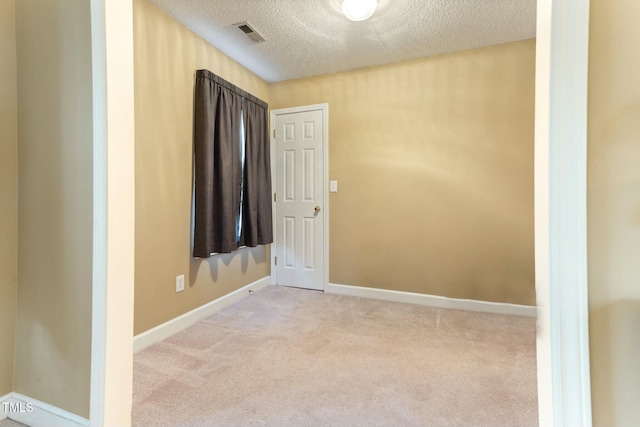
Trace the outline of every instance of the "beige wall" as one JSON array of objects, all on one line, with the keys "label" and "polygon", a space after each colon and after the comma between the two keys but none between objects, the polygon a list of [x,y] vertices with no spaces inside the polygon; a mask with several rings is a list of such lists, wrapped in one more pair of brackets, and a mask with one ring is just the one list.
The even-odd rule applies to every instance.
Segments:
[{"label": "beige wall", "polygon": [[615,427],[637,426],[640,418],[640,272],[640,56],[637,45],[640,35],[637,19],[640,14],[640,3],[636,0],[592,0],[590,30],[588,166],[588,238],[590,314],[591,365],[594,426]]},{"label": "beige wall", "polygon": [[18,392],[85,417],[89,414],[92,262],[92,97],[90,3],[73,0],[21,0],[16,3],[16,21],[18,69],[19,198],[18,309],[14,390]]},{"label": "beige wall", "polygon": [[533,160],[535,40],[519,42],[386,66],[273,84],[270,89],[271,109],[329,102],[330,179],[339,181],[339,193],[330,193],[330,281],[334,283],[390,289],[454,297],[534,305],[533,198]]},{"label": "beige wall", "polygon": [[17,87],[15,13],[15,0],[0,0],[0,171],[0,240],[0,397],[12,391],[14,358],[15,326],[17,295],[18,206],[17,133]]},{"label": "beige wall", "polygon": [[[206,68],[268,102],[268,84],[263,81],[145,0],[134,0],[135,105],[136,157],[136,226],[135,317],[134,333],[138,334],[270,274],[268,252],[267,248],[244,249],[230,255],[216,256],[207,260],[194,260],[191,256],[191,219],[193,94],[195,69]],[[175,293],[175,276],[185,274],[186,288],[184,292]]]}]

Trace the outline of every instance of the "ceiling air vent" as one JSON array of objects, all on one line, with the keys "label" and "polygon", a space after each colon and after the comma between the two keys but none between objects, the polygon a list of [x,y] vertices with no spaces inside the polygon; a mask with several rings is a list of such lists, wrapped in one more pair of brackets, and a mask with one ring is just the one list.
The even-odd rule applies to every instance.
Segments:
[{"label": "ceiling air vent", "polygon": [[254,42],[262,42],[266,40],[249,22],[242,22],[233,25],[238,28],[250,39]]}]

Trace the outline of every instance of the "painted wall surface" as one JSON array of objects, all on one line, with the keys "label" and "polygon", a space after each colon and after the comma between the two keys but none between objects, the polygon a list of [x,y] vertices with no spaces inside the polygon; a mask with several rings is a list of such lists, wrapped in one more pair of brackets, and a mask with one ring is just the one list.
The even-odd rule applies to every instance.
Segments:
[{"label": "painted wall surface", "polygon": [[21,0],[16,3],[18,89],[19,229],[18,274],[19,278],[16,354],[14,391],[88,418],[89,403],[91,348],[92,229],[92,94],[90,3],[71,0]]},{"label": "painted wall surface", "polygon": [[591,0],[588,131],[588,243],[592,401],[594,425],[598,427],[629,427],[638,425],[640,416],[640,235],[640,52],[637,47],[640,31],[636,20],[640,13],[640,3],[635,0]]},{"label": "painted wall surface", "polygon": [[[270,274],[268,247],[242,249],[232,254],[215,256],[207,260],[196,260],[191,257],[191,227],[193,132],[193,95],[196,69],[208,69],[243,89],[268,102],[268,84],[158,9],[146,0],[134,0],[135,113],[136,161],[136,229],[135,320],[134,333],[138,334]],[[185,274],[186,290],[180,293],[175,293],[175,277],[181,274]]]},{"label": "painted wall surface", "polygon": [[0,88],[0,352],[0,397],[12,391],[14,358],[15,326],[17,299],[17,278],[18,266],[17,262],[18,240],[18,170],[17,147],[17,81],[15,15],[15,0],[1,0],[0,5],[0,79],[1,83]]},{"label": "painted wall surface", "polygon": [[339,181],[339,193],[330,193],[330,281],[335,283],[509,303],[534,305],[533,161],[535,40],[524,41],[385,66],[274,84],[270,85],[271,109],[327,102],[329,106],[329,179]]}]

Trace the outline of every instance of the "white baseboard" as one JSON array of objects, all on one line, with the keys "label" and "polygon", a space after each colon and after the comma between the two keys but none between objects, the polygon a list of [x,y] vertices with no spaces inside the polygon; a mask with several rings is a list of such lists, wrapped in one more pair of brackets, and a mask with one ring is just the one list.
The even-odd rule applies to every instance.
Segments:
[{"label": "white baseboard", "polygon": [[4,406],[3,404],[4,402],[8,402],[11,397],[11,393],[5,395],[0,397],[0,421],[1,421],[8,418],[8,413],[4,410]]},{"label": "white baseboard", "polygon": [[31,427],[89,427],[89,420],[51,405],[18,393],[13,392],[8,395],[0,398],[0,420],[8,418],[27,425]]},{"label": "white baseboard", "polygon": [[329,283],[324,292],[389,301],[408,303],[447,309],[453,309],[511,315],[515,315],[535,317],[537,314],[537,310],[535,306],[529,306],[505,303],[488,302],[476,300],[464,299],[456,299],[438,296],[391,290],[336,284]]},{"label": "white baseboard", "polygon": [[199,321],[216,313],[248,297],[251,292],[256,292],[263,289],[271,284],[271,277],[267,276],[208,303],[151,329],[135,336],[133,340],[133,350],[134,354],[179,332]]}]

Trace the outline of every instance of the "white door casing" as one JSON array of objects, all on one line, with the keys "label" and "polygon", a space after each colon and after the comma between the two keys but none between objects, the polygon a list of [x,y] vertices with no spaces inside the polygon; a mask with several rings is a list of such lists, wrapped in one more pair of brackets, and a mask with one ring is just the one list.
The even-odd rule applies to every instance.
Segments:
[{"label": "white door casing", "polygon": [[[91,394],[91,426],[104,426],[103,415],[105,411],[115,417],[117,413],[130,414],[130,394],[127,387],[105,387],[105,378],[111,378],[114,385],[131,383],[131,371],[114,363],[107,366],[99,353],[116,356],[121,360],[132,357],[132,352],[104,341],[105,329],[113,330],[111,336],[121,335],[125,340],[127,328],[133,328],[132,316],[123,317],[112,310],[106,311],[104,301],[100,309],[93,308],[92,328],[95,341],[101,340],[99,351],[92,351]],[[547,45],[547,49],[538,51],[536,62],[539,70],[545,68],[554,73],[562,72],[564,63],[576,60],[571,56],[553,54],[557,43],[549,38],[554,20],[557,28],[563,28],[555,33],[567,39],[583,36],[585,22],[588,26],[588,18],[567,19],[565,14],[551,8],[552,0],[538,0],[537,39]],[[553,382],[566,391],[565,384],[573,387],[576,393],[584,395],[583,408],[564,408],[560,405],[545,404],[540,407],[540,426],[548,426],[548,418],[562,416],[566,412],[582,412],[590,407],[589,389],[584,382],[577,382],[560,375],[557,368],[571,367],[572,362],[564,358],[549,358],[548,366],[538,370],[538,387],[545,400],[551,400]],[[92,0],[92,24],[105,19],[105,4],[114,9],[106,27],[92,26],[94,36],[102,29],[102,36],[92,39],[93,57],[105,57],[104,38],[116,38],[114,52],[127,51],[119,47],[127,44],[133,47],[132,34],[120,31],[125,20],[132,19],[133,9],[129,2],[108,2],[104,0]],[[110,170],[102,170],[103,177],[99,180],[94,177],[94,213],[95,217],[117,215],[133,215],[133,210],[128,203],[124,210],[121,204],[102,204],[97,200],[105,197],[106,186],[103,182],[116,183],[114,193],[131,187],[125,179],[121,179],[121,173]],[[573,325],[577,330],[588,326],[588,317],[582,316],[571,323],[566,317],[559,320],[549,315],[549,322],[544,327],[546,332],[538,336],[538,346],[554,352],[560,348],[558,342],[550,338],[549,328],[560,323]],[[94,247],[110,248],[117,253],[124,241],[128,239],[128,232],[124,232],[119,228],[112,232],[114,238],[107,239],[104,224],[97,224],[94,220]],[[560,251],[551,253],[546,238],[540,241],[549,231],[542,230],[536,233],[536,245],[541,247],[536,253],[536,264],[547,258],[562,259],[564,254],[576,249],[586,251],[585,241],[580,241],[578,245],[560,247]],[[538,90],[536,96],[537,109],[536,122],[551,115],[551,105],[559,95],[548,89]],[[547,186],[551,178],[564,182],[564,175],[542,163],[537,162],[536,183],[540,188]],[[108,282],[110,287],[118,284],[118,300],[131,306],[134,294],[128,292],[122,293],[122,289],[128,286],[128,282],[121,282],[119,277],[111,277]],[[544,292],[539,292],[538,300],[539,304],[550,304],[550,295],[557,291],[559,282],[546,280],[543,284]],[[118,77],[133,76],[132,65],[123,66],[118,55],[110,55],[108,64],[120,64],[109,69],[118,71]],[[545,119],[536,141],[536,146],[550,143],[549,121]],[[548,211],[550,200],[557,206],[562,199],[536,198],[536,209]],[[130,154],[118,151],[109,156],[112,164],[119,164],[123,160],[129,165]],[[96,279],[96,270],[94,266],[93,291],[95,296],[104,292],[105,281]],[[576,110],[575,106],[560,102],[554,109],[554,114],[559,115]],[[126,107],[123,111],[128,112],[130,101],[125,95],[111,103],[116,109]],[[581,280],[579,288],[572,287],[567,291],[576,298],[586,291],[586,282]],[[105,92],[94,89],[94,102],[106,103]],[[588,61],[580,60],[574,63],[578,72],[585,73],[588,68]],[[94,138],[95,153],[102,153],[105,149],[102,138]],[[588,1],[569,0],[565,3],[575,3],[581,11],[588,6]],[[95,67],[94,72],[94,86],[96,79],[103,84],[107,79]],[[94,131],[101,135],[106,134],[103,123],[94,123]],[[579,108],[587,108],[586,97],[579,97],[575,100]],[[588,348],[580,346],[581,359],[588,360]],[[586,168],[586,159],[577,155],[576,164]],[[578,206],[580,216],[585,215],[587,206]],[[272,255],[272,277],[276,274]],[[328,260],[328,247],[325,243],[325,259]],[[325,202],[325,222],[329,207]],[[564,297],[560,305],[566,304],[569,299]],[[118,141],[122,139],[117,135],[111,139]],[[272,171],[274,157],[272,143]],[[106,158],[102,158],[101,163],[106,164]],[[274,111],[270,116],[273,124]],[[547,85],[550,76],[545,76]],[[586,175],[581,178],[586,184]],[[584,426],[592,425],[589,420]],[[545,220],[536,218],[536,222]]]},{"label": "white door casing", "polygon": [[535,250],[536,290],[538,308],[537,359],[539,426],[544,427],[588,427],[592,426],[588,316],[587,243],[587,115],[589,32],[589,0],[537,0],[536,60],[535,165]]},{"label": "white door casing", "polygon": [[275,241],[272,259],[273,280],[276,284],[310,289],[323,290],[328,279],[327,268],[327,253],[328,207],[326,190],[327,166],[327,119],[328,105],[317,105],[271,111],[274,199],[274,229]]},{"label": "white door casing", "polygon": [[[133,4],[131,0],[114,1],[91,0],[91,32],[93,103],[93,247],[91,345],[90,427],[131,426],[133,367],[132,343],[134,315],[135,223],[135,188],[132,184],[135,179]],[[72,343],[79,347],[86,343]]]}]

